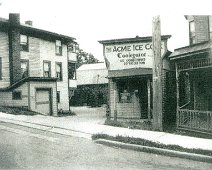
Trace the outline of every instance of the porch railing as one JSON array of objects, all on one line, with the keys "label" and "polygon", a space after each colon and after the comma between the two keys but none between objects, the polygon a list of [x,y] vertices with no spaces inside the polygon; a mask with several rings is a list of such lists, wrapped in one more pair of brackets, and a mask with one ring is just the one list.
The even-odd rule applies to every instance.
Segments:
[{"label": "porch railing", "polygon": [[190,61],[186,61],[178,63],[177,67],[179,71],[180,70],[187,70],[201,68],[212,67],[212,60],[209,58],[205,58],[207,59],[199,59]]},{"label": "porch railing", "polygon": [[210,111],[191,110],[185,109],[179,109],[178,111],[178,115],[177,126],[178,128],[190,130],[204,132],[212,134],[212,112]]}]

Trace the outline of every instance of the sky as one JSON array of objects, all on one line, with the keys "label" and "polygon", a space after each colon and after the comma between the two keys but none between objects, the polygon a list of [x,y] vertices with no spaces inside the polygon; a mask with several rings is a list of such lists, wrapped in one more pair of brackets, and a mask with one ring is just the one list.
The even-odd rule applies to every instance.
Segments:
[{"label": "sky", "polygon": [[161,25],[161,35],[173,35],[168,41],[168,50],[173,51],[177,48],[189,45],[188,28],[188,23],[183,15],[212,15],[212,2],[209,0],[177,0],[179,1],[171,0],[0,0],[0,17],[8,19],[10,13],[20,13],[21,21],[23,23],[27,20],[32,20],[34,27],[62,34],[76,38],[76,40],[79,44],[80,48],[88,53],[92,53],[95,57],[101,61],[104,61],[103,56],[103,46],[97,42],[100,40],[104,40],[124,38],[132,38],[138,36],[152,36],[152,21],[154,16],[160,15]]}]

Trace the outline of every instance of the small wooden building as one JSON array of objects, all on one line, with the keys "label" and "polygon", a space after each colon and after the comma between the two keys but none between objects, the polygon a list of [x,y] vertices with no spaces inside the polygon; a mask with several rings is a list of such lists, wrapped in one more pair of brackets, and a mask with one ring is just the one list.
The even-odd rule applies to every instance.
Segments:
[{"label": "small wooden building", "polygon": [[[103,51],[108,71],[109,85],[109,100],[110,118],[118,119],[122,120],[126,119],[131,120],[139,120],[143,119],[150,120],[152,119],[152,70],[153,58],[152,41],[152,37],[137,37],[133,38],[119,39],[98,41],[103,45]],[[163,62],[163,73],[164,86],[163,91],[164,95],[167,91],[165,88],[167,73],[170,69],[170,65],[167,57],[170,53],[167,48],[167,41],[171,36],[167,35],[161,37],[161,54]],[[165,113],[165,107],[167,100],[165,94],[163,100],[164,108]]]}]

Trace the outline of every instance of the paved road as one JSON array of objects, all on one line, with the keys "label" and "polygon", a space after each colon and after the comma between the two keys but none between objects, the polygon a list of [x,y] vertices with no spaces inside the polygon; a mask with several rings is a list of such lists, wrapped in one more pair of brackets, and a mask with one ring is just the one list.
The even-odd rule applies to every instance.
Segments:
[{"label": "paved road", "polygon": [[174,169],[205,169],[212,170],[212,164],[170,157],[127,150],[99,145],[88,139],[73,137],[69,137],[57,134],[50,133],[46,131],[42,131],[6,123],[0,121],[0,169],[72,169],[115,169]]}]

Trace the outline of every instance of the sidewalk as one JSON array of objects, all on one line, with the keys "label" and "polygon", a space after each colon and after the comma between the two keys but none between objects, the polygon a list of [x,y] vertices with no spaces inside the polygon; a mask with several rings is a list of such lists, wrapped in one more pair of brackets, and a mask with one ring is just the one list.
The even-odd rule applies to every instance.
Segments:
[{"label": "sidewalk", "polygon": [[123,136],[129,137],[140,138],[155,142],[158,142],[163,144],[178,145],[185,148],[190,148],[208,150],[212,151],[212,139],[208,139],[198,138],[186,136],[176,135],[168,133],[143,130],[128,129],[126,128],[114,127],[96,123],[91,123],[93,122],[88,123],[84,121],[83,122],[78,120],[77,116],[57,117],[46,116],[38,115],[33,116],[17,115],[8,114],[0,112],[0,121],[8,122],[25,126],[44,130],[50,127],[56,131],[59,129],[65,131],[66,134],[71,133],[69,134],[78,132],[83,137],[90,138],[94,134],[106,134],[114,137],[118,135]]},{"label": "sidewalk", "polygon": [[[57,133],[62,134],[68,136],[74,136],[86,138],[91,139],[92,135],[99,134],[103,134],[108,135],[114,137],[118,136],[137,138],[145,139],[149,141],[155,142],[167,145],[177,145],[183,147],[183,148],[207,150],[212,152],[212,139],[205,139],[185,136],[170,134],[170,133],[141,130],[130,129],[103,125],[103,121],[104,117],[101,117],[101,119],[96,119],[96,117],[89,119],[89,117],[80,115],[76,116],[57,117],[38,115],[31,116],[21,115],[16,115],[8,114],[0,112],[0,121],[37,129],[42,130],[49,132]],[[190,153],[186,152],[182,152],[166,149],[130,144],[119,142],[102,139],[98,139],[94,141],[100,144],[138,151],[147,152],[156,154],[160,154],[173,157],[177,157],[199,161],[207,162],[212,163],[212,156]]]}]

